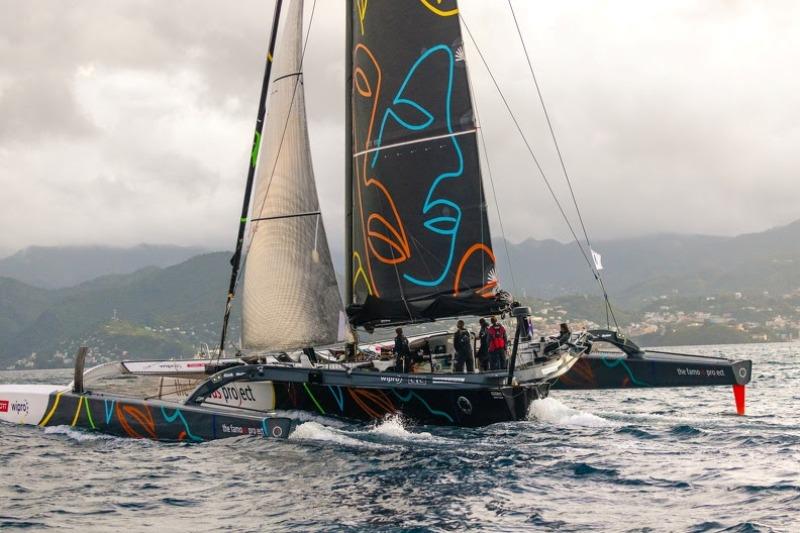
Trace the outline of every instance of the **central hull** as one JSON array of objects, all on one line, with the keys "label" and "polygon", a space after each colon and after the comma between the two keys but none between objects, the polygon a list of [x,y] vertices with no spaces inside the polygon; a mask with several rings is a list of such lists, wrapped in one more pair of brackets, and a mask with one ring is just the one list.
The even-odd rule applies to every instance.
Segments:
[{"label": "central hull", "polygon": [[[196,387],[183,401],[197,405],[212,401],[238,396],[239,408],[291,410],[300,410],[322,415],[364,421],[375,421],[397,414],[416,424],[475,427],[504,422],[526,420],[531,402],[548,396],[550,384],[569,369],[579,357],[576,353],[563,352],[558,355],[531,363],[515,370],[512,376],[506,370],[481,373],[411,373],[381,372],[372,369],[349,367],[339,364],[326,367],[305,367],[297,365],[251,364],[222,367],[209,379]],[[248,387],[238,391],[228,387],[244,385]]]},{"label": "central hull", "polygon": [[526,419],[531,402],[547,396],[548,386],[544,384],[461,390],[448,389],[360,388],[355,387],[285,382],[273,382],[276,409],[301,410],[327,416],[333,416],[364,421],[376,421],[392,415],[400,415],[416,424],[461,426],[472,427]]}]

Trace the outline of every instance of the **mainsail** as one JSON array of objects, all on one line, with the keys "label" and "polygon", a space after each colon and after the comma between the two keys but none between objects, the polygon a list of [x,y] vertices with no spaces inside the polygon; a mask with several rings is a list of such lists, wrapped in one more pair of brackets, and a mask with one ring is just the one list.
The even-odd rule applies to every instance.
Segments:
[{"label": "mainsail", "polygon": [[284,23],[275,58],[266,127],[262,140],[251,214],[251,239],[244,276],[242,345],[247,349],[280,350],[326,344],[336,342],[342,305],[321,216],[311,161],[302,78],[302,40],[303,0],[291,0],[283,15]]},{"label": "mainsail", "polygon": [[352,12],[352,132],[352,228],[350,256],[352,271],[348,310],[352,323],[398,322],[431,319],[468,313],[486,313],[496,308],[495,291],[497,283],[478,156],[475,122],[468,82],[456,0],[380,1],[355,0]]}]

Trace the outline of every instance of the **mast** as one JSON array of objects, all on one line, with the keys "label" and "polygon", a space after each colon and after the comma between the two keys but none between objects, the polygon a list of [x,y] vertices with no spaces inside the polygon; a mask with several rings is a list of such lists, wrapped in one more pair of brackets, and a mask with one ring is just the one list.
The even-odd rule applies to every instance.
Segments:
[{"label": "mast", "polygon": [[242,208],[235,252],[231,259],[232,270],[222,327],[219,349],[220,358],[224,352],[226,336],[241,263],[245,231],[247,223],[252,190],[266,111],[266,100],[275,48],[282,5],[282,0],[276,0],[273,17],[273,21],[261,91],[254,135]]},{"label": "mast", "polygon": [[353,232],[352,228],[353,220],[353,204],[352,200],[353,188],[353,160],[352,137],[352,92],[353,24],[354,0],[346,0],[345,79],[345,184],[345,305],[345,309],[354,302],[353,297],[353,259],[351,255]]}]

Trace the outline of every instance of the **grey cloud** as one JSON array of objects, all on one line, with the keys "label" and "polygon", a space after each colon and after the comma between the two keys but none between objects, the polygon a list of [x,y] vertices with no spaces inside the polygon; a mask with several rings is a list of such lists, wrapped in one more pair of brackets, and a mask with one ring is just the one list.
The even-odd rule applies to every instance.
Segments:
[{"label": "grey cloud", "polygon": [[60,77],[54,76],[39,75],[18,78],[9,82],[0,92],[0,142],[38,142],[45,138],[53,136],[81,137],[93,135],[97,131],[91,121],[82,111],[76,102],[73,88]]},{"label": "grey cloud", "polygon": [[[16,227],[16,220],[32,216],[43,223],[22,232],[3,232],[0,249],[36,244],[107,242],[130,245],[142,241],[231,247],[235,231],[273,3],[251,0],[227,4],[209,1],[35,1],[3,2],[0,23],[0,152],[1,228]],[[763,229],[800,218],[800,187],[797,183],[800,99],[800,47],[793,24],[800,8],[793,3],[697,2],[542,3],[514,0],[589,230],[596,239],[670,231],[730,234]],[[344,156],[343,1],[318,0],[305,64],[305,86],[318,188],[332,246],[341,249]],[[503,221],[509,238],[571,238],[473,50],[468,57]],[[463,13],[566,208],[570,202],[504,0],[463,0]],[[117,75],[119,86],[97,87]],[[81,79],[81,68],[96,72]],[[314,2],[306,0],[307,16]]]}]

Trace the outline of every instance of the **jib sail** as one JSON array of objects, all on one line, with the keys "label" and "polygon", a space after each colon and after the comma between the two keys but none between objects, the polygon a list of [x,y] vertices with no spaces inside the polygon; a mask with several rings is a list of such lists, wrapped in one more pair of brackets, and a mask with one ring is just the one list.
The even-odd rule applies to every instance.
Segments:
[{"label": "jib sail", "polygon": [[251,239],[244,276],[242,345],[247,349],[280,350],[327,344],[337,341],[342,306],[319,206],[310,153],[302,78],[302,30],[303,0],[291,0],[283,13],[284,25],[275,56],[266,127],[259,156],[257,175],[252,204]]}]

